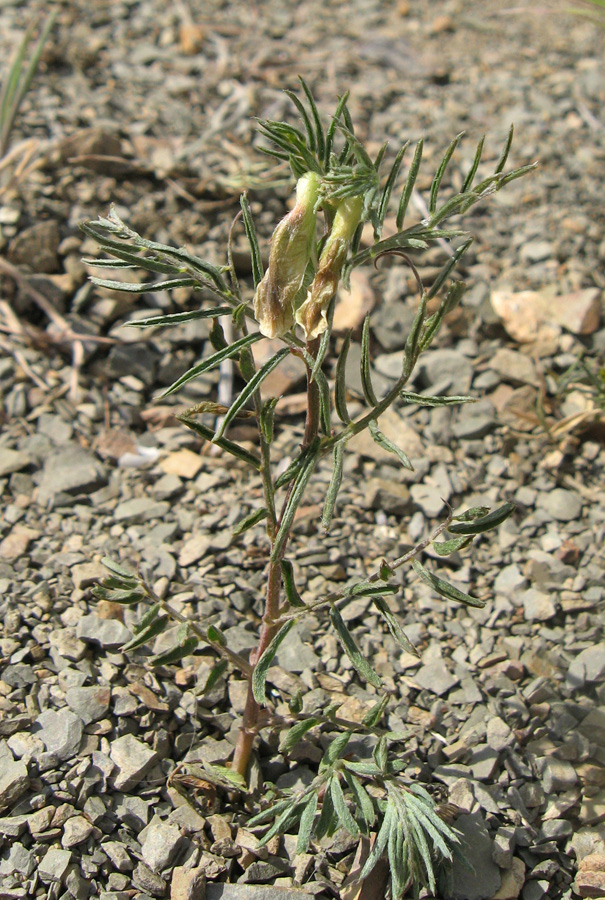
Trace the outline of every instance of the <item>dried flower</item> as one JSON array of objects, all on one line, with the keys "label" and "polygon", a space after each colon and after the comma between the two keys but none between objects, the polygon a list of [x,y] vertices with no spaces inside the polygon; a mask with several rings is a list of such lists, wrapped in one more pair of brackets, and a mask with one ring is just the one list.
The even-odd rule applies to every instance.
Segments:
[{"label": "dried flower", "polygon": [[254,311],[262,334],[271,338],[279,337],[288,332],[294,323],[295,299],[301,288],[312,250],[316,225],[316,207],[320,182],[318,175],[309,171],[298,180],[296,190],[296,205],[276,227],[272,237],[269,266],[257,289],[254,301]]},{"label": "dried flower", "polygon": [[296,320],[303,328],[307,340],[311,340],[320,336],[328,328],[327,313],[330,303],[336,292],[345,260],[352,240],[361,218],[363,201],[360,196],[344,198],[339,202],[334,218],[332,229],[323,249],[316,274],[308,294],[307,298],[296,313]]}]

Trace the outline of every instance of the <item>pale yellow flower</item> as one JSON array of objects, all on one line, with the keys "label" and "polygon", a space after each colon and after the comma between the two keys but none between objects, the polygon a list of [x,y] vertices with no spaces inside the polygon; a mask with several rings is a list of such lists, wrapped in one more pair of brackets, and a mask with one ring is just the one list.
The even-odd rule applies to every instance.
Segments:
[{"label": "pale yellow flower", "polygon": [[254,312],[262,334],[270,338],[279,337],[287,333],[294,324],[294,303],[302,285],[306,269],[312,253],[316,227],[316,207],[320,182],[318,174],[308,172],[298,180],[296,190],[296,205],[276,227],[272,237],[268,269],[258,286],[254,300]]},{"label": "pale yellow flower", "polygon": [[306,298],[296,313],[296,322],[302,326],[307,340],[313,340],[325,332],[328,326],[327,311],[336,292],[349,248],[361,217],[363,205],[362,197],[350,197],[340,201],[337,208],[330,233],[322,251],[317,271]]}]

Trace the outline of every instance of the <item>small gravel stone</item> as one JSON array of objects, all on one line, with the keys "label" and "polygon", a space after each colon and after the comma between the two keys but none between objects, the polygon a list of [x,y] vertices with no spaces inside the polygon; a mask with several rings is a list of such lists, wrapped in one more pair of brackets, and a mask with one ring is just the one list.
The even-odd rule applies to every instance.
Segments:
[{"label": "small gravel stone", "polygon": [[494,751],[501,751],[513,744],[514,740],[514,736],[510,728],[504,720],[499,717],[493,717],[488,720],[487,725],[487,743]]},{"label": "small gravel stone", "polygon": [[64,826],[61,844],[66,850],[87,840],[92,833],[94,828],[88,820],[82,816],[73,816],[67,820]]},{"label": "small gravel stone", "polygon": [[27,789],[30,781],[27,767],[23,762],[14,760],[10,750],[4,741],[0,745],[0,811],[14,803]]},{"label": "small gravel stone", "polygon": [[110,860],[113,866],[121,873],[126,873],[132,871],[133,867],[132,861],[127,851],[123,845],[116,841],[109,841],[102,844],[102,848]]},{"label": "small gravel stone", "polygon": [[501,886],[501,878],[499,869],[492,859],[492,845],[482,813],[476,813],[460,816],[456,819],[456,828],[461,834],[462,846],[461,850],[464,858],[464,865],[456,855],[452,868],[451,876],[452,890],[447,894],[448,900],[490,900]]},{"label": "small gravel stone", "polygon": [[605,680],[605,643],[601,643],[593,647],[589,647],[580,652],[570,665],[567,675],[567,683],[573,689],[583,688],[586,683],[599,683]]},{"label": "small gravel stone", "polygon": [[300,889],[278,888],[271,886],[207,883],[205,895],[206,900],[314,900],[315,894]]},{"label": "small gravel stone", "polygon": [[146,522],[152,519],[162,519],[170,509],[170,504],[166,501],[159,501],[152,498],[144,497],[138,497],[125,501],[117,506],[114,512],[114,518],[116,522],[131,524],[138,524]]},{"label": "small gravel stone", "polygon": [[512,866],[513,853],[515,846],[515,833],[514,828],[508,827],[502,827],[497,830],[492,847],[492,860],[502,869],[508,869]]},{"label": "small gravel stone", "polygon": [[88,494],[104,486],[107,482],[107,476],[105,468],[93,455],[77,445],[72,444],[62,447],[59,451],[51,453],[47,458],[44,467],[42,479],[38,491],[37,499],[42,506],[46,506],[58,494],[74,495],[83,493]]},{"label": "small gravel stone", "polygon": [[565,760],[561,760],[554,757],[541,757],[536,760],[536,765],[540,774],[542,787],[547,796],[554,792],[558,793],[569,789],[575,785],[577,781],[577,774],[572,764]]},{"label": "small gravel stone", "polygon": [[91,687],[74,687],[67,690],[65,694],[65,699],[69,707],[75,712],[85,725],[103,718],[109,708],[111,695],[110,688],[103,686],[93,686]]},{"label": "small gravel stone", "polygon": [[61,761],[72,758],[77,752],[81,742],[83,731],[83,724],[81,719],[70,710],[64,708],[58,711],[46,710],[36,718],[36,736],[44,743],[47,753],[51,754]]},{"label": "small gravel stone", "polygon": [[117,649],[125,643],[132,637],[131,633],[122,622],[117,619],[103,619],[93,613],[80,618],[76,631],[77,637],[83,641],[100,644],[105,649]]},{"label": "small gravel stone", "polygon": [[6,848],[0,857],[0,876],[9,876],[18,873],[27,877],[32,874],[36,866],[36,858],[32,849],[28,849],[21,843],[15,842],[6,851]]},{"label": "small gravel stone", "polygon": [[548,492],[541,493],[538,498],[536,505],[546,510],[552,518],[557,521],[566,522],[573,521],[581,517],[583,503],[581,496],[577,493],[561,488],[556,488]]},{"label": "small gravel stone", "polygon": [[136,868],[132,878],[133,886],[139,888],[155,897],[163,897],[166,892],[166,883],[160,875],[153,872],[144,863],[139,863]]},{"label": "small gravel stone", "polygon": [[521,595],[526,620],[531,621],[547,621],[556,615],[556,607],[553,601],[549,595],[535,588],[530,588]]},{"label": "small gravel stone", "polygon": [[170,864],[183,844],[184,838],[179,829],[175,826],[159,821],[151,822],[140,837],[142,845],[142,855],[144,861],[152,871],[159,873]]},{"label": "small gravel stone", "polygon": [[72,858],[72,853],[68,850],[51,847],[46,854],[40,863],[38,870],[41,879],[45,882],[63,883],[65,877]]},{"label": "small gravel stone", "polygon": [[438,659],[421,667],[414,676],[414,680],[420,687],[440,696],[447,694],[451,689],[459,683],[459,678],[451,673],[447,667],[445,660]]},{"label": "small gravel stone", "polygon": [[110,757],[118,770],[110,777],[114,788],[121,791],[128,791],[141,781],[147,771],[154,765],[159,755],[146,744],[131,735],[127,734],[111,742],[110,749]]}]

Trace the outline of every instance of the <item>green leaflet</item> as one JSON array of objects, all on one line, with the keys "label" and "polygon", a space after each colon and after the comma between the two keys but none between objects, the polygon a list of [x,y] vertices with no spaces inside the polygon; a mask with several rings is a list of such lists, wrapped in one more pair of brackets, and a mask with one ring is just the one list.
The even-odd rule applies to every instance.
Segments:
[{"label": "green leaflet", "polygon": [[196,693],[201,696],[209,692],[225,673],[228,670],[229,664],[226,659],[220,659],[211,669],[205,682],[198,690]]},{"label": "green leaflet", "polygon": [[273,562],[280,558],[291,529],[295,515],[308,483],[319,460],[321,447],[317,438],[308,449],[297,475],[285,509],[283,513],[279,529],[275,537],[271,558]]},{"label": "green leaflet", "polygon": [[365,317],[362,331],[361,348],[361,358],[360,369],[362,389],[366,400],[369,405],[374,407],[378,405],[378,400],[374,392],[371,380],[370,363],[370,318],[369,314]]},{"label": "green leaflet", "polygon": [[254,668],[252,680],[252,686],[254,697],[259,704],[264,704],[266,701],[266,679],[268,670],[275,656],[280,645],[295,624],[295,620],[290,620],[283,625],[263,653]]},{"label": "green leaflet", "polygon": [[252,466],[255,470],[260,470],[261,466],[260,459],[254,454],[232,441],[226,438],[222,438],[219,440],[214,440],[215,436],[214,430],[184,415],[177,415],[176,418],[207,441],[216,443],[220,447],[227,452]]},{"label": "green leaflet", "polygon": [[258,389],[263,381],[290,353],[289,348],[284,348],[277,353],[260,368],[250,379],[240,394],[233,403],[223,418],[221,425],[215,436],[215,443],[222,438],[226,429],[230,423]]},{"label": "green leaflet", "polygon": [[253,511],[249,514],[234,527],[232,532],[235,537],[240,535],[268,517],[268,510],[264,507],[261,508]]},{"label": "green leaflet", "polygon": [[160,315],[154,316],[144,319],[128,322],[129,326],[140,328],[159,326],[168,326],[177,325],[189,321],[207,318],[216,318],[231,313],[231,307],[225,306],[208,309],[203,309],[165,315]]},{"label": "green leaflet", "polygon": [[352,737],[352,732],[346,731],[338,735],[332,740],[325,753],[320,763],[320,771],[333,765],[337,760],[341,758]]},{"label": "green leaflet", "polygon": [[441,542],[436,541],[431,544],[434,550],[438,555],[443,557],[451,554],[467,546],[472,541],[472,536],[467,537],[461,537]]},{"label": "green leaflet", "polygon": [[327,779],[325,786],[325,793],[323,799],[321,813],[315,829],[315,836],[317,841],[326,836],[331,836],[339,828],[339,820],[334,808],[330,786],[331,779]]},{"label": "green leaflet", "polygon": [[221,362],[227,359],[238,355],[241,350],[246,347],[262,338],[261,333],[253,333],[244,336],[236,341],[232,344],[218,351],[191,369],[174,382],[172,385],[161,394],[161,398],[165,398],[196,377],[219,366]]},{"label": "green leaflet", "polygon": [[373,602],[385,621],[389,630],[395,639],[405,651],[419,657],[420,655],[417,650],[407,637],[400,624],[396,616],[390,609],[385,600],[379,597],[374,597]]},{"label": "green leaflet", "polygon": [[335,408],[338,416],[344,424],[349,424],[351,419],[347,409],[346,398],[346,384],[345,380],[346,366],[346,361],[350,346],[352,332],[350,330],[346,335],[337,361],[335,377]]},{"label": "green leaflet", "polygon": [[303,738],[306,733],[318,724],[318,719],[313,716],[308,719],[298,722],[290,728],[280,742],[280,752],[287,753],[292,750],[295,745]]},{"label": "green leaflet", "polygon": [[352,836],[357,836],[361,833],[359,827],[349,810],[337,775],[331,781],[330,787],[332,800],[337,817],[340,825],[346,829]]},{"label": "green leaflet", "polygon": [[485,141],[485,134],[480,140],[472,163],[462,187],[461,192],[465,193],[471,189],[482,155]]},{"label": "green leaflet", "polygon": [[369,431],[374,442],[385,450],[397,456],[397,457],[405,468],[413,471],[413,466],[407,454],[382,433],[375,421],[370,421],[368,427]]},{"label": "green leaflet", "polygon": [[361,813],[362,824],[364,833],[367,834],[374,823],[376,816],[374,806],[370,797],[360,781],[351,771],[344,769],[343,773],[348,786],[352,793],[353,793],[357,814]]},{"label": "green leaflet", "polygon": [[306,606],[302,600],[296,587],[292,563],[288,560],[281,560],[281,567],[284,586],[288,603],[294,608],[305,608]]},{"label": "green leaflet", "polygon": [[242,218],[246,235],[250,248],[252,273],[253,277],[254,287],[256,288],[263,278],[264,273],[261,255],[255,228],[246,194],[245,193],[240,196],[240,204],[242,212]]},{"label": "green leaflet", "polygon": [[223,632],[218,628],[214,625],[209,625],[206,632],[206,636],[208,641],[223,647],[227,647],[227,640]]},{"label": "green leaflet", "polygon": [[508,502],[494,511],[487,514],[470,522],[459,522],[448,526],[448,531],[454,534],[463,535],[474,535],[482,533],[499,526],[515,511],[516,507],[514,503]]},{"label": "green leaflet", "polygon": [[154,638],[163,632],[170,623],[170,619],[167,615],[162,617],[157,617],[143,628],[137,631],[137,634],[128,642],[121,647],[121,652],[125,652],[130,651],[150,642]]},{"label": "green leaflet", "polygon": [[412,564],[417,574],[439,594],[445,598],[471,606],[481,608],[485,607],[485,601],[480,600],[469,595],[461,591],[452,585],[429,572],[423,565],[416,560],[413,560]]},{"label": "green leaflet", "polygon": [[144,589],[140,587],[131,589],[108,589],[102,585],[98,585],[93,588],[91,593],[97,598],[124,605],[132,605],[138,603],[146,597]]},{"label": "green leaflet", "polygon": [[405,402],[428,407],[438,407],[477,402],[476,398],[464,395],[458,396],[429,396],[406,391],[400,392],[400,398]]},{"label": "green leaflet", "polygon": [[424,140],[420,139],[416,147],[413,159],[399,204],[396,220],[396,226],[399,232],[402,229],[405,217],[416,181],[422,157]]},{"label": "green leaflet", "polygon": [[157,655],[151,659],[152,665],[156,666],[173,664],[190,655],[194,652],[198,645],[199,641],[198,637],[189,633],[189,627],[186,623],[179,626],[176,635],[176,645],[172,648],[162,653]]},{"label": "green leaflet", "polygon": [[382,773],[387,775],[388,767],[388,753],[387,740],[385,735],[382,735],[375,747],[373,753],[374,760]]},{"label": "green leaflet", "polygon": [[369,728],[376,726],[382,717],[385,711],[389,701],[389,694],[384,694],[382,698],[374,705],[364,717],[362,721],[363,725]]},{"label": "green leaflet", "polygon": [[263,437],[267,444],[271,444],[273,440],[274,426],[274,418],[275,408],[279,398],[269,398],[262,406],[260,417],[260,425]]},{"label": "green leaflet", "polygon": [[438,168],[431,185],[429,201],[429,211],[432,215],[436,209],[438,193],[444,175],[450,160],[454,152],[458,146],[464,133],[459,133],[450,144]]},{"label": "green leaflet", "polygon": [[342,481],[343,473],[344,451],[344,443],[340,442],[334,445],[333,454],[333,465],[332,474],[326,497],[324,504],[322,516],[322,525],[326,532],[330,529],[336,502]]},{"label": "green leaflet", "polygon": [[[396,156],[383,191],[378,209],[378,220],[381,227],[384,221],[395,182],[405,153],[409,145],[409,139],[400,149]],[[378,235],[380,238],[380,228]]]},{"label": "green leaflet", "polygon": [[300,823],[298,833],[297,847],[296,850],[297,854],[306,853],[309,845],[318,804],[318,795],[314,790],[309,798],[304,808],[300,818]]},{"label": "green leaflet", "polygon": [[362,881],[369,875],[381,858],[387,846],[394,816],[394,811],[392,805],[388,804],[384,813],[383,819],[376,838],[374,846],[367,859],[359,876],[359,880]]},{"label": "green leaflet", "polygon": [[189,276],[170,280],[141,283],[124,282],[120,281],[105,279],[91,276],[90,281],[98,287],[130,293],[149,293],[183,287],[197,286],[194,278]]},{"label": "green leaflet", "polygon": [[138,582],[138,576],[130,570],[108,557],[104,557],[101,561],[103,566],[109,570],[114,575],[120,578],[130,580],[135,583]]},{"label": "green leaflet", "polygon": [[362,654],[357,644],[348,629],[340,613],[336,607],[332,606],[330,613],[331,622],[349,659],[360,676],[369,683],[378,688],[382,686],[382,681]]},{"label": "green leaflet", "polygon": [[399,592],[400,586],[395,584],[381,583],[378,581],[367,581],[360,582],[352,586],[347,592],[345,596],[350,597],[361,597],[365,596],[372,597],[379,597],[385,595],[393,594]]}]

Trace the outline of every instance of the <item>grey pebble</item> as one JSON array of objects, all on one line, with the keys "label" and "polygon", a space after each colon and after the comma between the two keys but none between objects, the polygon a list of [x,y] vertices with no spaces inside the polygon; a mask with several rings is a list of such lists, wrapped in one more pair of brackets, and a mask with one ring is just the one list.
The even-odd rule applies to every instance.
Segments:
[{"label": "grey pebble", "polygon": [[207,883],[205,893],[205,900],[312,900],[316,895],[300,889],[277,888],[273,886]]},{"label": "grey pebble", "polygon": [[554,792],[561,792],[567,790],[576,784],[578,776],[572,764],[565,760],[561,760],[554,757],[541,757],[536,760],[536,766],[540,775],[542,785],[544,792],[548,795]]},{"label": "grey pebble", "polygon": [[72,858],[72,853],[68,850],[51,847],[46,854],[40,863],[38,870],[41,880],[45,882],[51,882],[62,883],[65,877]]},{"label": "grey pebble", "polygon": [[33,849],[28,849],[21,843],[15,841],[0,857],[0,876],[8,876],[18,873],[27,877],[32,874],[36,866],[36,861]]},{"label": "grey pebble", "polygon": [[146,744],[131,735],[127,734],[112,741],[110,747],[110,758],[118,770],[112,774],[111,778],[114,789],[122,791],[128,791],[141,781],[147,771],[154,765],[159,755]]},{"label": "grey pebble", "polygon": [[71,495],[84,493],[88,494],[104,486],[107,482],[107,476],[105,468],[94,455],[74,443],[63,447],[58,451],[51,453],[46,459],[37,498],[39,503],[45,507],[57,494],[66,494]]},{"label": "grey pebble", "polygon": [[111,693],[109,687],[101,686],[93,686],[89,687],[74,687],[67,690],[65,694],[65,699],[69,707],[75,712],[85,725],[89,724],[102,718],[109,709]]},{"label": "grey pebble", "polygon": [[161,501],[146,497],[137,497],[125,501],[119,504],[114,511],[114,518],[116,522],[131,524],[138,524],[146,522],[152,519],[161,518],[167,514],[170,508],[170,504],[166,501]]},{"label": "grey pebble", "polygon": [[0,477],[4,477],[14,472],[17,472],[31,464],[31,459],[29,455],[21,451],[14,450],[6,447],[0,447]]},{"label": "grey pebble", "polygon": [[459,678],[451,673],[447,667],[445,660],[438,659],[421,667],[414,676],[413,679],[419,686],[439,696],[443,696],[459,683]]},{"label": "grey pebble", "polygon": [[510,746],[514,743],[514,736],[508,724],[501,718],[496,716],[488,719],[486,735],[488,745],[495,751],[501,751]]},{"label": "grey pebble", "polygon": [[492,859],[492,841],[488,833],[482,813],[478,812],[457,817],[456,828],[461,836],[462,845],[461,852],[464,862],[457,856],[454,859],[451,874],[452,891],[446,895],[449,900],[490,900],[500,887],[501,879],[499,868]]},{"label": "grey pebble", "polygon": [[99,644],[105,649],[117,649],[131,638],[131,633],[122,622],[116,619],[102,619],[94,613],[82,617],[77,623],[76,634],[80,640]]},{"label": "grey pebble", "polygon": [[82,843],[88,839],[94,830],[93,825],[83,816],[72,816],[67,821],[64,826],[61,842],[63,847],[67,849]]},{"label": "grey pebble", "polygon": [[156,873],[160,872],[172,862],[184,841],[184,837],[176,826],[160,821],[152,821],[140,836],[142,857],[147,866]]},{"label": "grey pebble", "polygon": [[599,683],[605,680],[605,643],[601,643],[592,647],[584,648],[571,663],[567,675],[567,683],[571,689],[575,689],[582,688],[586,682],[593,683]]},{"label": "grey pebble", "polygon": [[552,618],[556,615],[556,607],[551,597],[547,594],[535,588],[529,588],[521,594],[521,599],[524,609],[525,618],[529,621],[546,621]]},{"label": "grey pebble", "polygon": [[47,753],[51,754],[60,761],[68,760],[76,754],[81,742],[83,731],[83,724],[81,719],[70,710],[65,707],[57,711],[53,710],[46,710],[37,717],[34,727],[35,734],[45,745]]},{"label": "grey pebble", "polygon": [[538,496],[536,505],[546,511],[553,520],[564,522],[573,521],[581,517],[583,502],[581,496],[577,493],[561,488],[555,488],[547,492],[541,492]]}]

